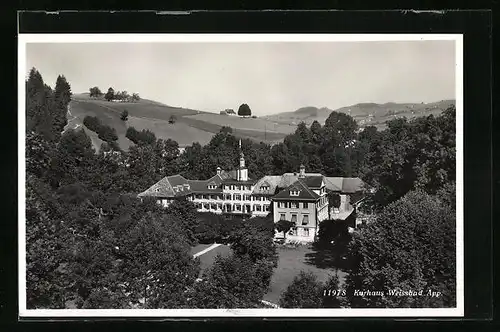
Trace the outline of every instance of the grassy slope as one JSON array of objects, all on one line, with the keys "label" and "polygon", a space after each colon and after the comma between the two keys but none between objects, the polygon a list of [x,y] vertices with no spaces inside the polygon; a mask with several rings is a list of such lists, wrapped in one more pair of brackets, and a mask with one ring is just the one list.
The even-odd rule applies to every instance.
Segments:
[{"label": "grassy slope", "polygon": [[[440,113],[452,104],[456,104],[454,100],[445,100],[437,102],[424,104],[406,103],[388,103],[384,104],[364,103],[354,105],[337,109],[335,111],[349,114],[357,121],[360,126],[374,125],[380,128],[384,127],[387,120],[393,119],[399,117],[403,117],[412,118],[418,116],[426,116],[432,114],[436,115]],[[293,112],[286,112],[264,117],[269,120],[284,124],[297,124],[302,121],[309,125],[315,120],[323,124],[333,110],[327,108],[305,107]],[[394,114],[389,114],[390,111]]]},{"label": "grassy slope", "polygon": [[[154,132],[157,137],[165,139],[170,138],[178,142],[181,148],[196,142],[206,144],[214,134],[218,132],[223,125],[230,125],[235,135],[245,138],[249,138],[259,141],[275,142],[283,139],[286,135],[294,130],[296,126],[278,126],[268,121],[257,119],[246,119],[235,117],[222,116],[217,114],[182,108],[174,107],[147,100],[142,100],[136,103],[118,103],[90,98],[87,94],[75,94],[70,105],[70,114],[68,114],[68,128],[83,126],[83,120],[86,115],[97,116],[103,123],[116,129],[119,138],[118,142],[123,149],[127,149],[132,143],[125,136],[128,126],[134,126],[137,130],[148,129]],[[91,135],[94,147],[98,148],[102,142],[96,135]],[[126,123],[120,119],[121,112],[126,109],[129,114],[129,119]],[[172,114],[177,118],[176,124],[169,124],[168,121]]]}]

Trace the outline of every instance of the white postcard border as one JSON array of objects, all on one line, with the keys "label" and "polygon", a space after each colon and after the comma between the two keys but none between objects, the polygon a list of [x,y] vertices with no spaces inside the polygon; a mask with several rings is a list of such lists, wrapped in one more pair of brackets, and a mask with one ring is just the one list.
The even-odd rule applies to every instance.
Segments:
[{"label": "white postcard border", "polygon": [[[19,263],[18,267],[19,277],[19,317],[161,317],[166,318],[187,317],[333,317],[464,317],[464,267],[463,260],[464,254],[463,231],[464,216],[463,199],[463,36],[459,34],[18,34],[18,41],[18,195],[18,237]],[[455,41],[456,49],[456,135],[456,183],[457,187],[456,204],[457,214],[456,237],[456,275],[457,308],[404,308],[396,309],[374,308],[302,309],[26,309],[26,269],[25,180],[26,176],[25,153],[25,91],[26,67],[26,43],[103,43],[124,42],[128,43],[163,42],[185,43],[190,42],[205,42],[209,43],[222,42],[357,42],[383,41]]]}]

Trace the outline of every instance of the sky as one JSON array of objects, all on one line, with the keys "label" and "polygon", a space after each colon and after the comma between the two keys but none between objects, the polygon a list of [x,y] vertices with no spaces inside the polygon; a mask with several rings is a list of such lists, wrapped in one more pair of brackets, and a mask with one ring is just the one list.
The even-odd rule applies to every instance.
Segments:
[{"label": "sky", "polygon": [[254,114],[259,116],[293,111],[306,106],[326,107],[334,109],[359,103],[372,102],[378,103],[395,102],[409,103],[432,102],[447,99],[455,99],[455,41],[365,41],[361,42],[306,42],[182,43],[167,42],[163,43],[29,43],[26,47],[27,72],[33,67],[40,71],[45,82],[53,87],[58,75],[65,75],[74,93],[88,92],[90,87],[97,86],[105,93],[110,86],[119,91],[137,92],[142,97],[170,105],[217,113],[228,108],[236,110],[243,103],[247,103]]}]

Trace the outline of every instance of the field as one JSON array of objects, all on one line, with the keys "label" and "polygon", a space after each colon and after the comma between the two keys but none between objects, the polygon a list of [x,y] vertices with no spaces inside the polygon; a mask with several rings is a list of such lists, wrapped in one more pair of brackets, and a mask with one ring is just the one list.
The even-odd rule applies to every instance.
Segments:
[{"label": "field", "polygon": [[[83,120],[87,115],[96,116],[105,124],[116,129],[118,137],[118,143],[122,149],[127,150],[133,143],[125,137],[128,126],[132,126],[139,130],[148,129],[155,133],[156,137],[165,139],[170,138],[178,142],[180,147],[185,147],[197,141],[203,145],[210,141],[211,137],[224,126],[232,126],[234,135],[245,138],[272,143],[280,141],[288,134],[295,130],[295,126],[287,125],[277,125],[267,120],[255,119],[245,119],[237,117],[222,116],[218,114],[189,109],[170,106],[144,99],[134,103],[122,103],[110,102],[100,99],[90,98],[88,94],[75,94],[69,106],[68,121],[67,128],[77,128],[83,125]],[[97,150],[103,142],[98,138],[96,134],[86,130],[91,138],[94,148]],[[129,121],[121,121],[120,116],[125,109],[129,114]],[[176,120],[173,124],[169,123],[170,116],[175,116]]]}]

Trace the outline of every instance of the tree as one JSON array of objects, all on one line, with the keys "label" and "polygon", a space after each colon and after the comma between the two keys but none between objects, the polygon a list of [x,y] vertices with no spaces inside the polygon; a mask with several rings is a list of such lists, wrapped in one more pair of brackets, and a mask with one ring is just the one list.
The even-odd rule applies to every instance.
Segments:
[{"label": "tree", "polygon": [[198,228],[201,222],[200,217],[197,212],[195,205],[191,202],[185,199],[180,199],[172,202],[166,209],[166,213],[176,218],[180,221],[185,233],[188,240],[193,243],[197,240],[201,240],[200,235],[198,232]]},{"label": "tree", "polygon": [[139,132],[133,127],[129,127],[126,133],[126,137],[136,144],[138,145],[142,145],[144,144],[148,145],[152,145],[156,143],[156,137],[154,133],[152,131],[145,129]]},{"label": "tree", "polygon": [[26,129],[27,133],[33,131],[39,133],[46,141],[57,141],[61,134],[58,130],[62,119],[56,120],[55,115],[54,98],[52,89],[47,85],[44,82],[40,73],[33,67],[30,71],[28,79],[26,82]]},{"label": "tree", "polygon": [[295,226],[295,224],[290,221],[282,219],[276,223],[276,230],[279,232],[283,232],[284,238],[286,238],[286,234],[291,228]]},{"label": "tree", "polygon": [[248,255],[252,261],[256,262],[261,260],[265,260],[272,263],[274,268],[277,266],[278,258],[277,252],[273,242],[273,236],[269,234],[266,230],[262,230],[251,224],[244,224],[243,227],[239,228],[229,236],[229,243],[231,243],[231,247],[236,255]]},{"label": "tree", "polygon": [[231,127],[227,126],[222,126],[220,130],[220,133],[224,133],[231,134],[233,133],[233,129]]},{"label": "tree", "polygon": [[437,117],[432,116],[421,117],[410,120],[404,119],[397,119],[387,122],[388,128],[378,133],[373,130],[364,134],[363,139],[367,147],[362,168],[363,180],[375,189],[375,194],[366,201],[367,206],[373,207],[375,211],[379,211],[390,203],[396,201],[410,191],[416,189],[421,189],[431,194],[435,194],[439,190],[447,183],[455,181],[456,166],[455,153],[455,110],[454,105]]},{"label": "tree", "polygon": [[337,275],[331,275],[325,284],[323,292],[323,296],[322,307],[325,308],[340,308],[343,297],[343,292],[345,292],[339,285],[339,279]]},{"label": "tree", "polygon": [[63,134],[59,143],[50,158],[50,166],[47,171],[47,180],[54,187],[58,187],[62,184],[73,182],[77,180],[82,180],[89,176],[89,168],[92,164],[95,152],[90,139],[82,128],[76,130],[70,129]]},{"label": "tree", "polygon": [[251,116],[251,111],[250,107],[246,104],[241,104],[238,110],[238,115],[241,116]]},{"label": "tree", "polygon": [[115,99],[115,92],[113,88],[111,87],[109,87],[107,92],[104,97],[107,101],[111,101],[111,100]]},{"label": "tree", "polygon": [[187,303],[189,308],[256,308],[261,307],[260,301],[267,291],[272,274],[272,264],[266,261],[260,261],[255,263],[247,256],[242,256],[233,255],[226,257],[217,256],[214,263],[202,277],[202,281],[195,283],[194,287],[187,293],[188,299]]},{"label": "tree", "polygon": [[189,252],[189,244],[184,237],[179,223],[169,216],[161,217],[150,213],[146,215],[138,222],[133,224],[129,231],[125,232],[117,243],[118,249],[123,260],[121,268],[123,275],[121,281],[126,283],[126,291],[132,293],[128,296],[137,303],[141,299],[145,299],[144,308],[174,308],[184,301],[184,295],[187,287],[193,284],[199,272],[198,261],[194,260]]},{"label": "tree", "polygon": [[54,130],[58,137],[60,137],[62,131],[67,124],[67,118],[68,106],[71,100],[72,93],[71,92],[71,86],[63,75],[59,75],[57,78],[53,98],[54,96],[53,110],[52,110],[54,121]]},{"label": "tree", "polygon": [[127,121],[128,119],[128,112],[127,110],[123,110],[123,112],[121,114],[121,120],[123,121]]},{"label": "tree", "polygon": [[88,116],[88,115],[84,117],[83,123],[88,129],[97,133],[98,133],[102,125],[102,124],[98,117],[92,116]]},{"label": "tree", "polygon": [[104,141],[108,142],[112,142],[118,140],[118,137],[115,128],[110,127],[105,125],[101,125],[98,132],[98,138]]},{"label": "tree", "polygon": [[301,271],[298,276],[295,277],[293,281],[282,294],[279,302],[281,307],[286,308],[322,308],[323,285],[318,281],[316,276],[311,272],[307,272]]},{"label": "tree", "polygon": [[175,115],[172,114],[169,118],[169,122],[170,124],[174,124],[175,123],[177,119]]},{"label": "tree", "polygon": [[[345,281],[348,301],[351,307],[389,307],[393,308],[410,307],[452,307],[456,306],[455,227],[456,220],[454,207],[449,205],[438,196],[432,196],[420,190],[410,192],[397,201],[388,205],[376,219],[354,234],[353,239],[349,246],[348,259],[351,267]],[[401,296],[369,297],[353,296],[355,289],[369,289],[387,292],[398,290],[406,291],[410,290],[426,292],[425,296]],[[428,289],[440,293],[439,297],[427,296]]]},{"label": "tree", "polygon": [[140,97],[138,93],[133,93],[131,97],[131,100],[134,102],[136,102],[140,100]]},{"label": "tree", "polygon": [[89,93],[90,97],[97,98],[101,97],[103,94],[99,88],[99,87],[96,86],[89,89]]}]

